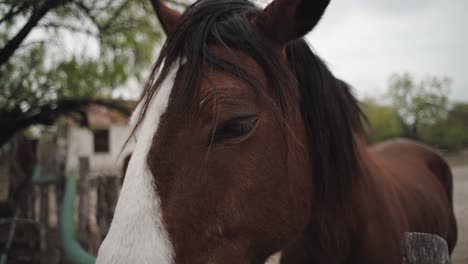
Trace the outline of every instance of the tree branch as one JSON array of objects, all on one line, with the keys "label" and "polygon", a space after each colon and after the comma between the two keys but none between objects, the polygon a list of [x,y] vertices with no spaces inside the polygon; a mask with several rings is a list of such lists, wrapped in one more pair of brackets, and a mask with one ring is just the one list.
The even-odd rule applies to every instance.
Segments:
[{"label": "tree branch", "polygon": [[[4,23],[4,22],[9,20],[11,19],[18,14],[24,10],[25,10],[27,4],[23,3],[19,5],[12,5],[10,9],[0,20],[0,24]],[[17,8],[16,10],[14,9]]]},{"label": "tree branch", "polygon": [[26,23],[13,38],[10,39],[6,44],[0,51],[0,66],[8,62],[11,56],[12,56],[32,30],[32,29],[36,27],[38,23],[49,11],[58,6],[62,4],[62,5],[66,4],[69,0],[49,0],[42,5],[33,10],[30,17]]},{"label": "tree branch", "polygon": [[75,2],[75,5],[87,15],[95,24],[97,23],[96,16],[91,13],[92,12],[91,8],[87,7],[84,3],[80,2]]},{"label": "tree branch", "polygon": [[120,6],[118,8],[113,14],[111,18],[107,21],[107,23],[102,26],[98,26],[101,32],[105,31],[106,29],[110,27],[110,26],[113,22],[121,13],[124,9],[129,3],[131,1],[127,0]]},{"label": "tree branch", "polygon": [[71,25],[61,24],[51,22],[41,25],[42,28],[46,28],[46,29],[50,28],[55,29],[61,29],[59,28],[65,29],[71,32],[85,34],[95,38],[99,38],[99,34],[88,29]]},{"label": "tree branch", "polygon": [[30,110],[26,112],[2,112],[0,118],[0,127],[5,129],[0,130],[0,147],[4,145],[14,134],[32,125],[53,125],[58,118],[62,116],[66,116],[82,112],[91,105],[100,105],[117,111],[127,116],[131,113],[130,108],[124,101],[118,100],[90,99],[62,99],[57,101],[48,103],[36,108]]}]

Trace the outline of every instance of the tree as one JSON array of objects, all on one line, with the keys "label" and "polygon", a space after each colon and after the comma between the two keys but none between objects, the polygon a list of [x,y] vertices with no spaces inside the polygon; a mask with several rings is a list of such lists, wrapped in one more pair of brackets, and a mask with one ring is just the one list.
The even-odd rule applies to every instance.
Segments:
[{"label": "tree", "polygon": [[[32,125],[40,124],[51,125],[60,115],[71,115],[77,118],[84,118],[83,111],[89,104],[99,104],[128,113],[128,108],[123,106],[120,100],[111,100],[112,91],[122,86],[130,79],[141,80],[153,58],[153,51],[163,36],[149,0],[5,0],[0,3],[0,147],[6,143],[14,134]],[[97,54],[91,54],[85,49],[81,51],[64,52],[65,42],[79,38],[86,38],[92,40]]]},{"label": "tree", "polygon": [[362,101],[362,106],[365,113],[369,122],[367,129],[368,138],[371,143],[375,143],[383,141],[392,138],[399,137],[401,134],[401,127],[398,116],[398,111],[394,108],[390,106],[380,105],[376,102],[376,99],[368,98]]},{"label": "tree", "polygon": [[468,129],[468,103],[456,103],[449,112],[448,114],[448,118],[460,123],[462,125],[466,128]]},{"label": "tree", "polygon": [[422,131],[422,137],[425,142],[439,148],[451,151],[460,150],[468,146],[468,103],[457,103],[449,110],[446,118],[438,121],[432,125],[425,127]]},{"label": "tree", "polygon": [[388,96],[393,107],[398,110],[398,115],[402,130],[402,136],[409,137],[417,140],[421,139],[420,132],[421,127],[433,124],[444,117],[447,113],[448,105],[448,99],[447,95],[451,84],[451,79],[444,77],[440,78],[435,76],[431,76],[421,81],[417,82],[411,74],[407,73],[395,74],[390,78],[389,85]]}]

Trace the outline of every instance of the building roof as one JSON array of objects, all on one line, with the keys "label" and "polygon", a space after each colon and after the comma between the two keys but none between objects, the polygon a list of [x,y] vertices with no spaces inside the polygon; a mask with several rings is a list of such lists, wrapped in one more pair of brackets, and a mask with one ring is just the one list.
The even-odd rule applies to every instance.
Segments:
[{"label": "building roof", "polygon": [[112,125],[127,125],[130,117],[125,115],[120,112],[103,106],[95,105],[90,105],[87,110],[87,115],[90,128],[91,127],[108,127]]}]

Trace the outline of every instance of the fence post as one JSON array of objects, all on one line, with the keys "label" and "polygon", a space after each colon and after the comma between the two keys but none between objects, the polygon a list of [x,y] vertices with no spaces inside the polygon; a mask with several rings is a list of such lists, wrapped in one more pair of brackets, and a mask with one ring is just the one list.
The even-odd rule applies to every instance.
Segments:
[{"label": "fence post", "polygon": [[450,264],[450,258],[448,250],[448,245],[444,239],[436,235],[427,234],[423,233],[405,233],[403,240],[403,264]]},{"label": "fence post", "polygon": [[90,170],[89,157],[79,157],[79,180],[78,191],[79,205],[78,210],[79,214],[78,221],[79,225],[78,226],[79,234],[78,236],[80,241],[84,248],[88,248],[88,220],[89,206],[88,193],[89,189],[88,176]]},{"label": "fence post", "polygon": [[101,236],[101,230],[97,220],[98,216],[97,217],[98,209],[98,202],[97,179],[92,179],[89,183],[89,191],[88,195],[89,203],[88,222],[90,234],[89,232],[89,242],[88,251],[90,254],[97,255],[99,247],[102,241]]}]

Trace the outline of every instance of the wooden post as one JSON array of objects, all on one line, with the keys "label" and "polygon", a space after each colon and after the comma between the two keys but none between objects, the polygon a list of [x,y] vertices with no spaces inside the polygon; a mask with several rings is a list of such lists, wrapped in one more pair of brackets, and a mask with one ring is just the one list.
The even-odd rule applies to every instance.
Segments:
[{"label": "wooden post", "polygon": [[98,197],[96,180],[94,179],[89,185],[89,212],[88,221],[90,233],[89,242],[88,252],[93,255],[97,255],[99,247],[102,241],[101,236],[101,231],[98,222],[97,217]]},{"label": "wooden post", "polygon": [[450,264],[450,259],[447,242],[442,238],[436,235],[427,234],[421,233],[405,233],[403,240],[403,264]]},{"label": "wooden post", "polygon": [[79,196],[79,226],[78,231],[79,229],[78,237],[84,248],[87,248],[88,240],[88,214],[89,210],[88,195],[88,178],[89,170],[90,166],[88,157],[79,157],[79,186],[78,190]]},{"label": "wooden post", "polygon": [[48,197],[47,186],[41,186],[39,187],[40,199],[40,213],[39,217],[40,225],[40,229],[39,233],[40,239],[40,249],[43,254],[43,256],[47,256],[48,244],[48,238],[47,240],[48,232],[48,211],[49,213],[48,206]]},{"label": "wooden post", "polygon": [[[39,224],[40,250],[42,254],[42,259],[47,256],[48,242],[47,238],[48,232],[48,195],[47,188],[43,186],[38,186],[40,198],[39,207]],[[45,174],[50,173],[50,166],[51,162],[48,158],[50,153],[53,151],[52,144],[53,146],[53,140],[51,134],[44,134],[38,142],[37,161],[42,167],[41,170],[40,177],[44,177]]]},{"label": "wooden post", "polygon": [[98,221],[102,235],[107,234],[108,230],[109,230],[111,221],[113,217],[115,208],[118,198],[120,190],[120,178],[113,176],[99,178],[98,184]]}]

